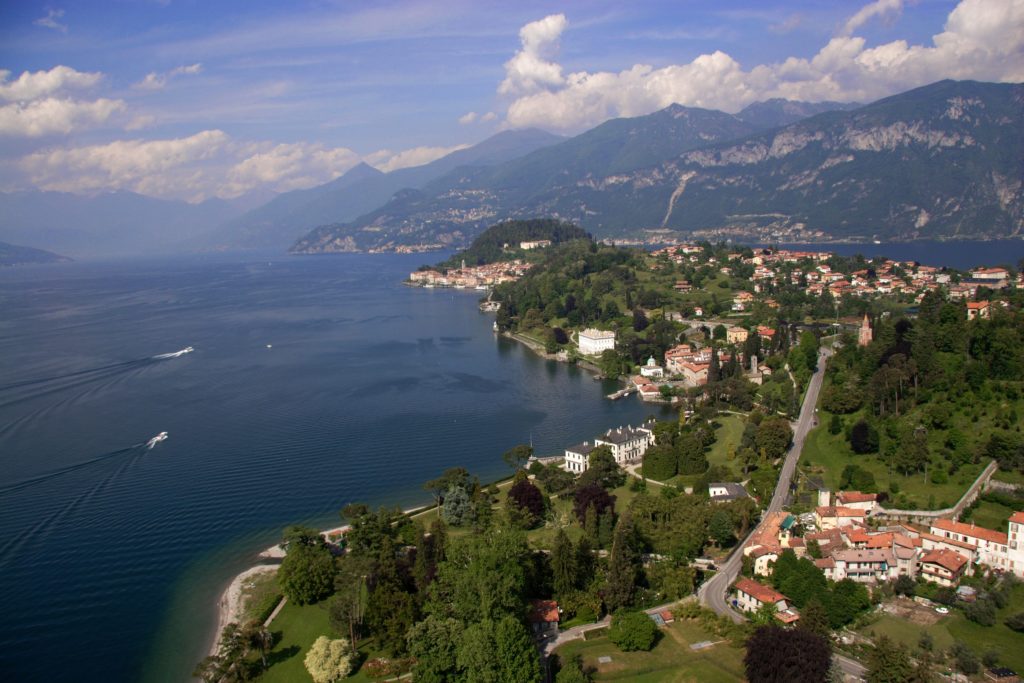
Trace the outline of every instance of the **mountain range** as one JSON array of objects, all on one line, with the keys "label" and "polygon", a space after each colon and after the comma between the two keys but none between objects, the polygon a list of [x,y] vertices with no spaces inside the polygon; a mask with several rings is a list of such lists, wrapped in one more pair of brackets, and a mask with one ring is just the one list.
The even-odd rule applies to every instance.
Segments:
[{"label": "mountain range", "polygon": [[0,193],[0,239],[79,257],[252,248],[299,252],[418,250],[443,246],[465,246],[488,226],[505,219],[554,218],[576,223],[598,238],[645,236],[646,231],[673,232],[682,237],[734,238],[747,241],[965,239],[1021,236],[1024,226],[1024,85],[943,81],[864,105],[831,102],[809,103],[776,99],[752,104],[735,114],[675,105],[645,116],[610,120],[575,137],[563,138],[538,129],[508,130],[424,165],[385,173],[363,163],[324,185],[284,193],[256,206],[253,196],[239,200],[211,199],[196,205],[120,191],[92,196],[36,191]]},{"label": "mountain range", "polygon": [[[498,220],[544,216],[575,222],[599,238],[618,236],[648,228],[744,238],[851,239],[985,238],[1019,236],[1024,226],[1024,85],[943,81],[852,109],[823,103],[821,112],[777,100],[753,105],[736,115],[674,105],[648,116],[610,121],[574,138],[493,167],[457,169],[419,189],[398,192],[387,204],[351,222],[321,226],[293,245],[293,251],[306,253],[387,248],[412,244],[462,244]],[[810,116],[782,126],[773,125],[805,114]]]}]

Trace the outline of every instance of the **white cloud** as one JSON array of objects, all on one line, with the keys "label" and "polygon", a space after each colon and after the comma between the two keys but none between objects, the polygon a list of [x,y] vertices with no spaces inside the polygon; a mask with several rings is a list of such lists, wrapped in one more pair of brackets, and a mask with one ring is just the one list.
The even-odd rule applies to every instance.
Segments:
[{"label": "white cloud", "polygon": [[180,75],[194,75],[202,72],[202,67],[201,62],[189,65],[180,66],[164,73],[152,72],[148,74],[140,81],[132,86],[138,89],[151,90],[158,90],[164,88],[169,80]]},{"label": "white cloud", "polygon": [[363,160],[384,172],[388,172],[403,168],[423,165],[459,150],[469,147],[466,143],[449,147],[431,146],[422,146],[409,149],[396,153],[389,150],[381,150],[368,155]]},{"label": "white cloud", "polygon": [[10,70],[0,70],[0,98],[9,101],[27,101],[55,93],[60,90],[71,88],[87,88],[95,86],[102,80],[102,74],[95,72],[80,72],[70,67],[59,65],[47,71],[23,72],[15,81],[8,81],[11,74]]},{"label": "white cloud", "polygon": [[140,140],[123,140],[100,145],[44,150],[25,156],[19,164],[35,186],[43,189],[76,192],[124,189],[155,196],[183,196],[202,191],[205,184],[217,176],[213,173],[203,173],[202,163],[214,161],[228,147],[229,137],[220,130],[207,130],[185,138],[146,141]]},{"label": "white cloud", "polygon": [[525,25],[519,32],[522,48],[505,64],[506,77],[499,86],[499,94],[527,94],[544,88],[561,85],[563,81],[561,65],[551,61],[557,54],[559,37],[567,25],[567,20],[564,14],[555,14]]},{"label": "white cloud", "polygon": [[462,125],[467,125],[480,122],[483,123],[493,121],[497,118],[497,114],[494,112],[488,112],[484,114],[478,114],[474,111],[471,111],[458,118],[458,123]]},{"label": "white cloud", "polygon": [[842,30],[842,35],[848,36],[875,16],[882,16],[893,13],[898,14],[902,9],[902,0],[875,0],[875,1],[863,7],[846,21]]},{"label": "white cloud", "polygon": [[278,192],[311,187],[336,178],[361,161],[359,155],[347,148],[326,148],[320,144],[295,143],[272,145],[255,145],[256,150],[231,167],[227,174],[227,182],[219,189],[218,196],[227,197],[238,196],[256,188],[270,188]]},{"label": "white cloud", "polygon": [[67,134],[77,129],[100,124],[108,120],[112,114],[124,110],[124,101],[101,98],[91,102],[84,102],[53,97],[48,97],[28,102],[17,102],[0,107],[0,135],[32,137],[37,137],[53,134]]},{"label": "white cloud", "polygon": [[[943,32],[933,37],[931,45],[909,45],[902,40],[869,48],[862,37],[843,35],[833,38],[811,59],[791,57],[780,63],[758,65],[746,71],[727,53],[719,51],[699,56],[690,63],[660,68],[639,64],[620,72],[572,73],[561,79],[561,66],[548,62],[538,73],[559,74],[559,78],[543,79],[527,75],[519,56],[532,54],[528,45],[550,45],[564,27],[564,22],[552,22],[547,31],[536,28],[553,17],[526,26],[521,33],[524,48],[506,64],[506,77],[498,88],[499,93],[518,95],[509,105],[506,117],[509,127],[539,126],[569,131],[579,130],[615,116],[634,116],[651,112],[674,103],[734,112],[752,102],[774,97],[811,101],[868,101],[945,78],[1011,82],[1024,81],[1024,0],[962,0],[948,17]],[[848,21],[858,25],[894,6],[882,0],[866,6]]]},{"label": "white cloud", "polygon": [[63,9],[49,9],[46,16],[36,19],[32,24],[65,33],[68,31],[68,26],[57,21],[64,16],[65,12]]}]

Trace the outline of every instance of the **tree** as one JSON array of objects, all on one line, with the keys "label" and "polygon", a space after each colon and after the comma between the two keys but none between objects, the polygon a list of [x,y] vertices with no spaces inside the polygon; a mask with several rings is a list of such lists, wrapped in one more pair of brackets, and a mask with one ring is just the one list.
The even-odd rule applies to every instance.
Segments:
[{"label": "tree", "polygon": [[893,641],[885,634],[876,639],[874,646],[868,654],[867,669],[867,677],[868,683],[903,683],[909,679],[912,671],[912,666],[908,653],[903,645]]},{"label": "tree", "polygon": [[[588,511],[592,507],[595,511],[594,524],[598,524],[598,518],[607,511],[614,509],[615,497],[607,492],[604,488],[594,483],[579,486],[574,495],[574,511],[581,524],[585,524],[587,519]],[[594,531],[596,536],[597,529],[595,527]]]},{"label": "tree", "polygon": [[271,634],[257,620],[240,627],[236,622],[229,623],[223,630],[219,641],[217,653],[206,657],[198,664],[193,672],[193,676],[200,678],[206,683],[239,683],[255,680],[268,666],[266,655],[272,645]]},{"label": "tree", "polygon": [[827,611],[822,603],[817,597],[809,599],[801,611],[799,620],[797,623],[797,628],[804,629],[824,638],[827,640],[831,634]]},{"label": "tree", "polygon": [[853,425],[850,431],[849,439],[851,447],[855,453],[862,454],[877,452],[879,445],[879,436],[878,432],[870,423],[862,419]]},{"label": "tree", "polygon": [[780,417],[774,417],[763,420],[756,430],[755,443],[757,449],[765,454],[769,461],[782,457],[788,449],[792,441],[793,431],[787,419]]},{"label": "tree", "polygon": [[423,484],[423,488],[431,492],[435,496],[436,505],[439,510],[445,493],[453,486],[457,486],[467,489],[470,483],[470,477],[469,473],[465,468],[459,467],[447,469],[440,477],[428,481]]},{"label": "tree", "polygon": [[584,669],[581,657],[576,655],[563,664],[558,672],[555,679],[555,683],[591,683],[593,677]]},{"label": "tree", "polygon": [[324,636],[320,636],[310,647],[304,660],[305,667],[315,683],[335,683],[348,675],[352,668],[352,656],[351,647],[348,641],[344,639],[331,640]]},{"label": "tree", "polygon": [[900,575],[894,583],[894,591],[898,594],[907,596],[911,596],[915,593],[916,583],[913,579],[906,575]]},{"label": "tree", "polygon": [[1024,612],[1020,612],[1012,615],[1006,618],[1005,623],[1007,627],[1015,631],[1024,633]]},{"label": "tree", "polygon": [[487,619],[471,625],[464,632],[457,655],[458,664],[461,669],[470,673],[469,680],[499,683],[532,683],[541,681],[541,673],[536,649],[525,627],[513,616],[506,616],[497,622]]},{"label": "tree", "polygon": [[711,518],[709,526],[709,533],[711,537],[719,547],[724,546],[734,540],[734,529],[732,519],[726,510],[722,509],[717,509]]},{"label": "tree", "polygon": [[460,526],[473,523],[475,517],[474,510],[467,490],[461,486],[454,485],[448,489],[444,499],[442,510],[442,517],[445,523],[455,526]]},{"label": "tree", "polygon": [[614,611],[632,604],[635,585],[636,575],[635,556],[633,546],[634,530],[631,513],[627,510],[621,517],[615,528],[609,560],[607,587],[605,593],[605,601],[610,611]]},{"label": "tree", "polygon": [[687,433],[680,436],[677,442],[677,450],[679,459],[678,470],[680,474],[699,474],[708,470],[708,462],[705,453],[705,445],[699,437],[692,433]]},{"label": "tree", "polygon": [[640,332],[648,328],[649,322],[644,310],[636,307],[633,311],[633,331]]},{"label": "tree", "polygon": [[750,683],[819,683],[827,678],[831,665],[831,651],[826,639],[809,631],[800,629],[788,631],[773,625],[759,627],[747,641],[747,650],[744,661],[747,678]]},{"label": "tree", "polygon": [[298,545],[319,546],[324,544],[324,538],[317,529],[301,525],[293,525],[285,528],[282,538],[282,544],[287,548]]},{"label": "tree", "polygon": [[381,551],[375,568],[374,585],[371,591],[366,616],[366,622],[382,649],[395,656],[403,654],[406,646],[405,635],[416,620],[417,614],[417,606],[412,596],[405,590],[396,559],[396,550],[388,539]]},{"label": "tree", "polygon": [[533,454],[533,449],[530,445],[519,444],[505,452],[502,457],[506,464],[514,471],[516,471],[523,468]]},{"label": "tree", "polygon": [[968,675],[972,675],[976,673],[980,670],[980,665],[977,656],[970,647],[961,641],[956,641],[950,651],[955,661],[957,669],[962,673]]},{"label": "tree", "polygon": [[658,635],[657,626],[645,612],[626,612],[614,615],[608,634],[608,639],[623,651],[649,651],[654,645]]},{"label": "tree", "polygon": [[571,542],[564,530],[560,528],[556,535],[552,549],[550,559],[553,577],[553,584],[555,595],[565,594],[574,589],[577,584],[576,554]]},{"label": "tree", "polygon": [[645,477],[660,481],[664,481],[676,475],[678,470],[678,457],[671,443],[657,443],[646,450],[643,459],[643,473]]},{"label": "tree", "polygon": [[459,643],[463,633],[463,626],[459,621],[449,618],[440,618],[432,615],[413,625],[407,636],[408,654],[416,660],[412,671],[414,680],[420,683],[444,683],[458,678],[458,669],[457,658]]},{"label": "tree", "polygon": [[371,573],[371,560],[360,556],[346,555],[338,559],[335,580],[335,593],[328,606],[329,618],[332,626],[336,631],[349,633],[349,643],[357,642],[361,633],[369,598],[369,590],[367,586],[367,580]]},{"label": "tree", "polygon": [[865,492],[873,492],[878,491],[873,473],[855,464],[847,464],[841,473],[840,490],[855,490]]},{"label": "tree", "polygon": [[610,447],[603,445],[593,449],[588,457],[588,468],[579,478],[580,486],[592,483],[596,483],[607,489],[613,489],[623,484],[625,480],[625,475],[615,460]]},{"label": "tree", "polygon": [[278,581],[285,596],[292,602],[300,605],[314,603],[330,595],[333,590],[335,569],[334,559],[327,547],[304,545],[299,544],[290,548],[278,571]]},{"label": "tree", "polygon": [[525,537],[520,530],[499,525],[480,533],[452,540],[444,561],[438,565],[437,575],[429,593],[425,608],[427,613],[456,619],[463,623],[471,623],[486,619],[496,620],[507,614],[518,614],[522,612],[523,600],[527,584],[525,568],[529,552]]},{"label": "tree", "polygon": [[506,501],[510,508],[518,512],[522,519],[524,528],[532,528],[544,517],[546,505],[544,495],[529,479],[523,478],[516,482],[509,490]]}]

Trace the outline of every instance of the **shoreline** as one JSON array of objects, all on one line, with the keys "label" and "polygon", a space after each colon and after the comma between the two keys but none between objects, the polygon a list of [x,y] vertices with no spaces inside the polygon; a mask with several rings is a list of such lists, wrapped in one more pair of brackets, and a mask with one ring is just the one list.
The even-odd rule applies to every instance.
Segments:
[{"label": "shoreline", "polygon": [[[247,578],[260,574],[278,570],[286,552],[281,548],[278,542],[256,554],[257,562],[234,576],[221,593],[217,603],[217,618],[208,654],[215,655],[219,647],[223,629],[232,622],[238,622],[241,610],[242,587]],[[547,354],[543,347],[529,339],[515,333],[501,332],[501,336],[518,342],[537,355],[547,360],[553,360],[569,364],[569,358],[564,354]],[[434,509],[434,504],[427,504],[401,510],[402,514],[413,519]],[[602,379],[599,367],[584,359],[577,359],[576,366],[591,373],[595,379]],[[344,525],[336,527],[320,530],[320,534],[327,537],[347,531],[351,525]],[[506,477],[491,483],[499,484],[509,478]]]}]

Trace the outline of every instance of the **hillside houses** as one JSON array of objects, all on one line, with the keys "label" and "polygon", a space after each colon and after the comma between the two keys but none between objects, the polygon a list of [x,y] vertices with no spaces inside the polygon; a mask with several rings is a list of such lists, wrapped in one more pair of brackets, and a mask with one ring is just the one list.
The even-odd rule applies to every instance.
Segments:
[{"label": "hillside houses", "polygon": [[806,544],[816,543],[822,556],[813,562],[831,580],[849,579],[863,584],[894,580],[900,576],[919,578],[946,586],[955,586],[963,576],[971,575],[979,565],[1000,571],[1009,571],[1024,578],[1024,512],[1016,512],[1010,517],[1008,534],[970,524],[944,519],[935,520],[928,529],[912,525],[897,525],[875,528],[865,522],[877,509],[877,496],[850,490],[836,494],[836,505],[819,506],[812,515],[818,530],[806,532],[801,539],[792,535],[792,515],[782,512],[767,517],[742,552],[751,558],[754,575],[771,576],[773,563],[788,548],[799,557],[806,556]]}]

